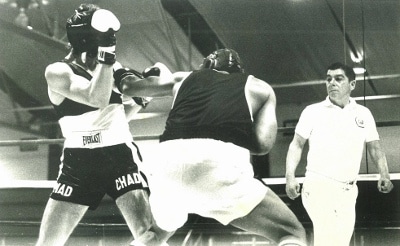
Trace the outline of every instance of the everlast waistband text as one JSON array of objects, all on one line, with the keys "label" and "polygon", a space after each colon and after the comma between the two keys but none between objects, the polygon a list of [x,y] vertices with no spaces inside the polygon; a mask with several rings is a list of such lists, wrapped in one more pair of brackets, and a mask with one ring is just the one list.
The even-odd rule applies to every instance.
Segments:
[{"label": "everlast waistband text", "polygon": [[83,146],[85,146],[91,144],[98,144],[102,142],[101,139],[101,134],[99,133],[96,134],[87,136],[82,136],[83,140]]}]

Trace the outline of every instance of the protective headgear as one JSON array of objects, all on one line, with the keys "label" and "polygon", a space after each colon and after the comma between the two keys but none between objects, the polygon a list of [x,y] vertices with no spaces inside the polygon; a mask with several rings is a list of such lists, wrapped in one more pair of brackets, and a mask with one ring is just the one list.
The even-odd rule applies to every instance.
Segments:
[{"label": "protective headgear", "polygon": [[81,4],[72,16],[67,19],[66,27],[67,35],[69,41],[74,51],[79,53],[86,52],[93,55],[97,53],[98,44],[96,38],[98,32],[103,33],[107,32],[111,29],[115,32],[119,30],[120,26],[120,23],[116,16],[111,12],[104,9],[100,9],[97,5],[91,4]]},{"label": "protective headgear", "polygon": [[215,51],[208,56],[204,59],[202,65],[200,66],[201,68],[214,69],[220,71],[225,71],[231,73],[243,73],[244,71],[242,67],[241,66],[241,62],[240,58],[238,54],[235,50],[226,48],[224,49],[220,49]]}]

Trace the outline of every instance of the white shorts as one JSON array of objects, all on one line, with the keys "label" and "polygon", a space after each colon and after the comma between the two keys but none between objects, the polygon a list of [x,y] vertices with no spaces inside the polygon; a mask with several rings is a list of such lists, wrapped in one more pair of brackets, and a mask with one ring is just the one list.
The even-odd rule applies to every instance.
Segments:
[{"label": "white shorts", "polygon": [[265,196],[268,188],[255,178],[250,158],[249,151],[230,143],[209,139],[180,139],[160,143],[153,154],[145,157],[145,165],[149,168],[148,173],[150,192],[150,203],[153,214],[158,226],[168,231],[173,231],[183,226],[189,213],[197,214],[204,217],[213,218],[225,225],[229,224],[232,220],[245,216],[258,205]]}]

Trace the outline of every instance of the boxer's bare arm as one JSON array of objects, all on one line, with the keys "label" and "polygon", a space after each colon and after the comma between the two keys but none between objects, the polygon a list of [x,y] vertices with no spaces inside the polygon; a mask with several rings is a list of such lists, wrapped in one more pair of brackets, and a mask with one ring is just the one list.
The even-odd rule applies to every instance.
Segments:
[{"label": "boxer's bare arm", "polygon": [[113,69],[111,65],[99,64],[96,68],[93,74],[93,77],[90,81],[81,76],[76,75],[66,63],[58,62],[49,65],[46,69],[45,76],[47,81],[50,98],[54,104],[58,104],[57,99],[70,98],[68,99],[94,107],[103,107],[108,105],[111,90],[113,85],[112,70]]},{"label": "boxer's bare arm", "polygon": [[258,79],[253,76],[249,76],[246,86],[246,97],[252,111],[254,120],[253,125],[253,132],[255,141],[253,149],[251,150],[252,154],[259,155],[264,155],[268,153],[272,148],[275,142],[276,138],[277,131],[276,108],[276,97],[274,92],[272,88],[269,84],[262,80]]},{"label": "boxer's bare arm", "polygon": [[136,76],[126,76],[122,75],[122,78],[118,86],[120,90],[124,95],[142,97],[158,97],[173,96],[179,86],[177,84],[181,83],[191,72],[181,72],[171,73],[169,69],[165,65],[161,63],[157,63],[151,67],[156,67],[160,69],[160,76],[150,76],[146,78],[139,78]]}]

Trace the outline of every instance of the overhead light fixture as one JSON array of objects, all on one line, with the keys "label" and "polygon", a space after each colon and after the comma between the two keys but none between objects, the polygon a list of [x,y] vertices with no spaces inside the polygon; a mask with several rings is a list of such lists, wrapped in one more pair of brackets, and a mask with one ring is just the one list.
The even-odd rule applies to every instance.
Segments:
[{"label": "overhead light fixture", "polygon": [[353,68],[354,71],[356,75],[364,74],[366,71],[366,69],[365,68],[360,66],[357,66]]},{"label": "overhead light fixture", "polygon": [[353,69],[356,75],[364,74],[366,71],[366,70],[361,64],[361,63],[363,60],[363,52],[361,51],[362,52],[357,52],[357,54],[355,54],[352,52],[350,52],[350,56],[352,61],[356,64]]},{"label": "overhead light fixture", "polygon": [[31,28],[29,18],[26,13],[26,9],[22,7],[20,9],[19,7],[19,12],[17,16],[14,20],[14,23],[19,26],[22,27],[27,28]]},{"label": "overhead light fixture", "polygon": [[[37,8],[37,4],[38,5],[35,1],[29,0],[17,0],[15,1],[10,1],[8,2],[12,8],[13,7],[18,8],[19,13],[18,14],[14,20],[14,24],[18,25],[18,26],[30,29],[32,29],[29,18],[26,13],[26,10],[30,8]],[[4,1],[3,5],[5,3]]]},{"label": "overhead light fixture", "polygon": [[355,63],[361,63],[363,61],[363,57],[364,57],[363,51],[359,52],[357,51],[356,55],[354,52],[350,52],[350,56],[352,61]]},{"label": "overhead light fixture", "polygon": [[[0,0],[0,4],[3,5],[9,5],[10,7],[17,8],[22,8],[20,7],[27,9],[34,9],[39,7],[39,0]],[[48,4],[48,1],[41,1],[41,4],[45,5]]]},{"label": "overhead light fixture", "polygon": [[26,11],[29,9],[36,9],[40,7],[40,4],[44,5],[48,5],[50,0],[0,0],[0,5],[7,5],[13,8],[16,8],[20,11],[14,20],[14,23],[19,26],[30,29],[33,29],[30,23],[29,17],[27,16]]}]

